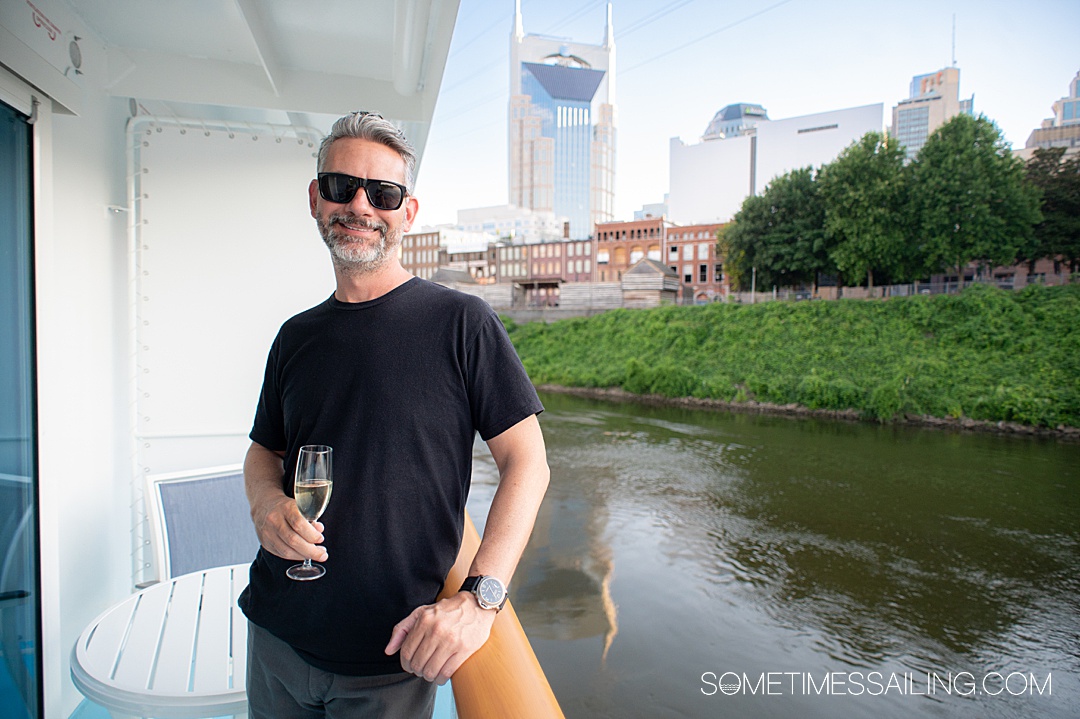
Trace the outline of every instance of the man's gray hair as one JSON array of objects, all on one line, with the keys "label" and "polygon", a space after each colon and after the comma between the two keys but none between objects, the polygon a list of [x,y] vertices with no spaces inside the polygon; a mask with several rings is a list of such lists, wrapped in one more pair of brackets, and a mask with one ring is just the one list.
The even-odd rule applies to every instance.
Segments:
[{"label": "man's gray hair", "polygon": [[401,130],[377,113],[357,111],[338,119],[334,124],[329,134],[322,141],[319,149],[317,166],[320,173],[324,167],[330,146],[338,139],[347,138],[362,139],[382,144],[396,151],[402,158],[405,164],[405,184],[410,195],[414,191],[417,157],[414,149]]}]

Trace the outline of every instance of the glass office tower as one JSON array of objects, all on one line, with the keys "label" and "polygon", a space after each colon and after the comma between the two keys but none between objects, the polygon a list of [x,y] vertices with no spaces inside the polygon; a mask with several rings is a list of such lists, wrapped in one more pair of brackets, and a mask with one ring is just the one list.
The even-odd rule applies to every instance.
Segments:
[{"label": "glass office tower", "polygon": [[537,211],[553,212],[556,216],[569,218],[569,239],[585,239],[592,235],[596,223],[613,220],[615,156],[614,70],[615,52],[609,2],[604,44],[590,45],[557,38],[524,34],[519,0],[511,40],[511,85],[509,117],[509,203]]}]

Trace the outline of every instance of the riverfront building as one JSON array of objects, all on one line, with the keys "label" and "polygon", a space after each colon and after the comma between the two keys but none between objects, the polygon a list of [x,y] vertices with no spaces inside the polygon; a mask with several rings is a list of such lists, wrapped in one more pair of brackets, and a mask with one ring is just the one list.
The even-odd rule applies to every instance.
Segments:
[{"label": "riverfront building", "polygon": [[555,306],[559,303],[560,287],[568,282],[590,282],[592,278],[592,240],[536,244],[524,247],[527,265],[527,279],[520,283],[524,289],[527,302],[532,306]]},{"label": "riverfront building", "polygon": [[421,277],[439,279],[453,276],[455,282],[481,286],[489,285],[512,286],[506,293],[490,295],[494,299],[515,297],[531,307],[558,306],[565,285],[609,284],[622,282],[629,270],[644,259],[663,269],[662,274],[675,278],[677,299],[683,303],[704,303],[721,299],[731,292],[723,272],[723,258],[717,254],[717,235],[723,224],[713,223],[679,226],[661,217],[650,216],[640,220],[598,224],[595,239],[554,241],[529,244],[494,240],[491,235],[460,232],[445,228],[426,228],[423,232],[406,235],[403,241],[402,261],[405,268]]},{"label": "riverfront building", "polygon": [[610,2],[602,45],[579,43],[563,38],[524,34],[520,0],[516,1],[510,48],[509,153],[509,198],[512,205],[569,218],[569,239],[581,240],[590,236],[596,224],[613,218],[615,165],[615,49]]},{"label": "riverfront building", "polygon": [[672,226],[667,229],[664,255],[666,264],[679,278],[681,286],[681,302],[699,304],[715,301],[729,294],[730,288],[723,273],[723,258],[717,254],[717,242],[718,232],[725,225],[717,223],[683,226]]},{"label": "riverfront building", "polygon": [[732,219],[747,196],[761,193],[772,179],[794,169],[831,162],[840,152],[867,132],[883,130],[883,103],[771,121],[762,106],[744,103],[725,107],[711,121],[699,144],[688,145],[678,138],[670,140],[669,197],[670,220],[680,224],[722,223]]},{"label": "riverfront building", "polygon": [[404,235],[400,247],[402,267],[418,277],[429,279],[433,276],[439,265],[441,234],[440,230],[434,230]]},{"label": "riverfront building", "polygon": [[489,242],[480,242],[472,245],[465,245],[461,244],[443,247],[439,251],[439,267],[468,273],[473,282],[482,285],[496,283],[496,244]]},{"label": "riverfront building", "polygon": [[909,98],[902,100],[893,108],[891,134],[905,147],[908,161],[913,160],[929,136],[935,130],[954,116],[961,113],[973,114],[973,97],[966,100],[960,100],[959,95],[960,70],[954,66],[912,78]]},{"label": "riverfront building", "polygon": [[599,223],[596,227],[596,282],[616,282],[621,280],[624,273],[641,259],[647,258],[658,262],[662,262],[662,250],[667,228],[672,224],[663,217],[649,217],[645,219],[622,222]]},{"label": "riverfront building", "polygon": [[[477,252],[486,252],[488,244],[495,240],[495,236],[483,233],[463,231],[458,228],[440,227],[425,227],[419,232],[404,234],[400,248],[400,259],[403,267],[414,275],[426,279],[431,279],[440,266],[446,266],[451,256],[459,255],[453,259],[457,261],[464,257],[460,253]],[[476,271],[479,265],[474,261],[468,268],[464,265],[453,269],[471,269],[477,280],[482,282],[484,278],[491,276],[486,269],[482,272]]]},{"label": "riverfront building", "polygon": [[[679,296],[683,303],[700,303],[718,300],[729,292],[723,273],[723,259],[717,255],[717,233],[722,226],[718,223],[678,226],[661,217],[649,217],[642,220],[606,223],[597,226],[595,239],[558,241],[527,244],[500,241],[453,247],[444,246],[438,252],[437,268],[466,272],[476,284],[514,285],[513,293],[532,306],[556,306],[559,302],[562,288],[568,284],[619,283],[628,270],[644,258],[663,266],[679,279]],[[439,233],[426,232],[408,237],[422,243],[417,248],[429,248]],[[406,265],[413,273],[419,270]]]}]

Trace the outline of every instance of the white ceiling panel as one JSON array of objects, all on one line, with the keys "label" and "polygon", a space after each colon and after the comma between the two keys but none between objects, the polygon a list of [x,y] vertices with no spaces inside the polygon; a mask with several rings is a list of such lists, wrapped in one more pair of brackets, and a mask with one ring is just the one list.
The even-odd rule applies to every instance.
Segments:
[{"label": "white ceiling panel", "polygon": [[259,110],[281,117],[336,116],[355,109],[372,109],[410,128],[421,151],[428,132],[458,10],[458,0],[122,0],[40,0],[58,16],[71,14],[88,29],[101,57],[98,68],[82,68],[114,96],[133,97],[147,108],[159,103],[169,107],[165,114],[188,115],[203,105],[217,107],[202,112],[220,117],[234,107],[246,117]]}]

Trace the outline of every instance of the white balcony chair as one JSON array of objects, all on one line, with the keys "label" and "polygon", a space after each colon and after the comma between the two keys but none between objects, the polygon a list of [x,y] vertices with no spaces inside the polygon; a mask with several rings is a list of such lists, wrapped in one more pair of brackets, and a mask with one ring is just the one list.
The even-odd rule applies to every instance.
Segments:
[{"label": "white balcony chair", "polygon": [[241,464],[206,469],[148,476],[146,484],[147,510],[150,524],[155,568],[158,581],[208,568],[253,562],[259,546],[249,512],[249,505],[245,495]]},{"label": "white balcony chair", "polygon": [[247,583],[247,570],[259,547],[249,513],[240,465],[148,476],[145,489],[154,567],[158,581],[104,611],[82,633],[72,651],[71,674],[74,684],[87,698],[117,716],[194,718],[245,715],[247,705],[244,687],[247,624],[235,601]]}]

